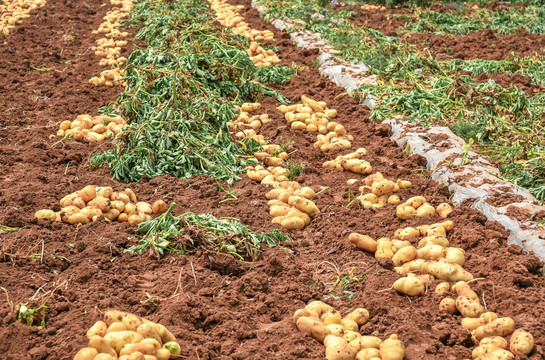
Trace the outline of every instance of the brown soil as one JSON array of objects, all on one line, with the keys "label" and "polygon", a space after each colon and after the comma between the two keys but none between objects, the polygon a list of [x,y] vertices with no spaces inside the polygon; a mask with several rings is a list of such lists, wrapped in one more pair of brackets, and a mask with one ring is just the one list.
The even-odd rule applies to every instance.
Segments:
[{"label": "brown soil", "polygon": [[[45,331],[17,322],[8,302],[0,302],[0,359],[68,359],[88,343],[84,334],[106,308],[114,308],[139,314],[168,327],[181,342],[183,359],[323,359],[325,347],[296,330],[290,319],[295,310],[330,293],[327,283],[336,277],[334,265],[341,271],[356,266],[355,275],[367,272],[362,281],[354,284],[355,297],[326,300],[342,312],[357,307],[366,307],[372,316],[361,332],[383,337],[396,332],[407,347],[407,359],[458,359],[470,357],[472,346],[469,334],[460,327],[461,316],[444,316],[437,311],[440,298],[431,291],[425,296],[408,299],[388,289],[397,277],[390,262],[376,261],[372,255],[356,249],[346,238],[353,230],[376,237],[391,236],[396,228],[434,222],[440,219],[416,219],[404,222],[396,218],[393,205],[372,212],[354,205],[347,209],[349,198],[345,180],[362,176],[323,169],[320,164],[336,154],[323,154],[312,147],[315,135],[289,130],[273,99],[262,99],[263,107],[273,120],[261,132],[275,143],[296,141],[294,159],[305,165],[305,173],[297,180],[316,189],[322,185],[330,188],[315,200],[321,212],[305,230],[287,233],[294,239],[281,248],[267,249],[260,261],[246,264],[224,254],[201,252],[157,258],[152,254],[132,257],[122,251],[135,243],[129,224],[99,222],[80,226],[39,222],[32,217],[36,209],[53,207],[62,196],[89,184],[110,185],[120,190],[130,186],[144,202],[160,198],[177,203],[176,214],[188,211],[236,217],[256,231],[272,230],[264,187],[244,177],[232,187],[240,200],[219,203],[224,197],[212,179],[203,177],[181,180],[165,176],[133,185],[111,181],[107,169],[90,170],[87,165],[90,153],[109,148],[107,142],[96,145],[60,141],[48,138],[59,122],[84,112],[91,112],[113,100],[119,89],[92,88],[86,81],[100,70],[92,53],[78,58],[93,42],[91,30],[96,28],[107,8],[97,0],[68,5],[62,0],[49,0],[47,6],[37,12],[1,46],[2,121],[0,149],[1,160],[0,224],[21,227],[18,233],[0,233],[0,283],[13,305],[29,302],[32,307],[48,301]],[[535,360],[545,358],[545,284],[540,260],[515,246],[506,246],[507,233],[501,226],[464,205],[450,215],[456,226],[450,237],[451,244],[467,250],[467,269],[482,279],[473,286],[486,301],[488,310],[514,318],[518,326],[535,334],[537,347],[529,358]],[[279,89],[294,102],[304,93],[325,101],[339,112],[339,120],[355,138],[354,147],[366,147],[368,161],[388,178],[412,180],[414,186],[401,194],[403,198],[423,193],[434,206],[448,200],[448,190],[412,171],[424,166],[423,158],[405,155],[388,137],[389,127],[368,122],[369,111],[347,96],[335,97],[344,92],[311,68],[315,52],[294,47],[288,36],[261,22],[254,9],[244,13],[252,27],[274,30],[283,64],[291,65],[293,61],[310,67]],[[73,62],[64,73],[31,71],[24,63],[64,69],[54,62],[65,58]],[[62,42],[62,36],[76,28],[75,42]],[[30,260],[29,255],[43,252],[42,260]],[[48,99],[33,97],[34,92]],[[238,1],[249,7],[249,1]]]}]

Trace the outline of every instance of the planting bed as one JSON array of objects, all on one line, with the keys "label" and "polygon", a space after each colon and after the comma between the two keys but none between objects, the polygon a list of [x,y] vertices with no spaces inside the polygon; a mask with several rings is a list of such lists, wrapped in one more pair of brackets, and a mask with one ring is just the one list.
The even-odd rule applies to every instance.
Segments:
[{"label": "planting bed", "polygon": [[[398,193],[404,199],[422,194],[433,207],[450,200],[448,190],[426,176],[424,157],[408,156],[390,139],[390,127],[370,120],[370,110],[317,72],[317,51],[295,47],[287,34],[262,21],[248,0],[231,1],[232,5],[241,5],[240,14],[252,29],[272,31],[275,40],[264,42],[264,47],[272,45],[281,65],[295,69],[295,73],[285,85],[269,84],[295,104],[304,94],[338,111],[336,120],[353,136],[352,150],[327,153],[313,147],[317,134],[291,129],[274,98],[247,99],[261,102],[260,114],[268,114],[270,120],[257,131],[274,144],[285,144],[290,161],[303,167],[303,173],[293,179],[319,193],[312,199],[320,211],[304,229],[290,232],[271,222],[266,194],[271,189],[243,175],[231,186],[204,175],[181,179],[166,175],[131,183],[113,180],[107,167],[90,168],[90,155],[112,149],[112,139],[94,143],[63,140],[55,135],[61,122],[83,114],[98,115],[97,109],[112,103],[124,88],[95,86],[87,81],[104,70],[91,48],[101,36],[93,34],[112,5],[97,1],[73,2],[48,0],[45,6],[37,9],[0,42],[0,207],[0,224],[19,230],[0,229],[0,359],[70,359],[88,343],[86,332],[109,308],[129,312],[166,326],[181,344],[181,359],[324,359],[323,345],[298,331],[292,321],[293,313],[313,300],[323,300],[344,314],[360,306],[368,310],[371,318],[359,331],[385,339],[395,333],[405,346],[405,359],[469,359],[474,346],[469,332],[460,327],[461,316],[444,315],[438,308],[442,298],[430,290],[426,295],[408,298],[389,288],[399,278],[390,259],[378,259],[352,245],[348,235],[355,232],[377,238],[401,228],[443,221],[439,216],[400,220],[393,204],[367,210],[354,199],[361,181],[347,186],[348,179],[363,179],[364,175],[323,168],[322,163],[361,148],[368,150],[364,158],[388,179],[410,180],[413,186]],[[245,262],[225,253],[199,249],[182,255],[171,253],[161,257],[149,247],[141,255],[124,252],[139,242],[128,222],[99,221],[78,225],[36,219],[33,214],[39,209],[59,210],[59,199],[90,184],[112,187],[116,192],[131,187],[140,201],[176,203],[175,215],[190,212],[238,219],[256,233],[280,229],[292,239],[272,248],[262,245],[263,252],[255,262]],[[449,238],[451,245],[466,250],[466,269],[477,279],[470,287],[480,295],[488,310],[514,319],[516,326],[534,334],[536,346],[530,355],[518,358],[545,359],[545,285],[542,261],[505,241],[509,234],[502,226],[463,204],[447,217],[455,223]],[[24,303],[35,309],[46,302],[45,328],[39,330],[41,315],[36,315],[33,327],[16,320],[15,306]],[[196,226],[175,240],[181,244],[198,238],[200,231]],[[133,48],[131,41],[121,56],[128,57]],[[131,40],[136,36],[135,28],[125,28]]]}]

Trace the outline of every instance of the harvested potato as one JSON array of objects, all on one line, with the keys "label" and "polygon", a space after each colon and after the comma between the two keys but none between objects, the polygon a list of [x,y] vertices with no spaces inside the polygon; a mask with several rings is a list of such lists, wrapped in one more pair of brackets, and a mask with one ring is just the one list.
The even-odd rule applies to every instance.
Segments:
[{"label": "harvested potato", "polygon": [[484,307],[480,304],[479,300],[473,299],[466,295],[459,295],[456,300],[456,307],[463,316],[467,318],[476,318],[480,316],[484,311]]},{"label": "harvested potato", "polygon": [[106,334],[103,339],[105,340],[108,345],[112,347],[115,351],[119,353],[125,344],[136,343],[142,341],[143,339],[142,335],[134,331],[119,331],[117,332],[111,332]]},{"label": "harvested potato", "polygon": [[375,258],[392,258],[394,254],[392,242],[387,238],[381,238],[377,240],[377,248],[375,252]]},{"label": "harvested potato", "polygon": [[360,326],[364,325],[369,319],[369,311],[363,308],[357,308],[345,316],[345,319],[349,319],[354,321]]},{"label": "harvested potato", "polygon": [[499,348],[505,349],[509,348],[508,347],[507,339],[506,341],[503,337],[497,336],[490,336],[492,337],[487,337],[481,340],[479,344],[480,345],[492,344]]},{"label": "harvested potato", "polygon": [[314,314],[316,314],[315,316],[319,318],[325,313],[334,310],[331,306],[321,301],[312,301],[304,308]]},{"label": "harvested potato", "polygon": [[531,333],[520,329],[516,329],[511,336],[510,345],[510,350],[515,354],[522,354],[527,355],[531,353],[534,347],[534,338]]},{"label": "harvested potato", "polygon": [[403,265],[403,264],[413,260],[417,257],[417,250],[412,246],[405,246],[397,251],[393,256],[392,259],[395,266],[399,266]]},{"label": "harvested potato", "polygon": [[419,217],[424,217],[431,216],[435,214],[435,208],[432,206],[428,204],[423,204],[422,206],[418,207],[418,209],[416,211],[416,216]]},{"label": "harvested potato", "polygon": [[416,277],[404,277],[395,281],[393,285],[394,289],[399,292],[409,296],[416,296],[424,294],[426,291],[426,287],[424,283],[420,279]]},{"label": "harvested potato", "polygon": [[438,284],[435,289],[435,293],[441,296],[445,295],[445,294],[449,293],[450,289],[450,284],[447,282],[442,282]]},{"label": "harvested potato", "polygon": [[396,213],[397,217],[403,220],[413,219],[416,215],[416,211],[412,206],[406,205],[398,205],[396,209]]},{"label": "harvested potato", "polygon": [[170,357],[175,357],[179,356],[181,352],[181,348],[179,344],[177,342],[173,341],[169,341],[163,345],[163,348],[169,351],[170,355]]},{"label": "harvested potato", "polygon": [[472,331],[481,326],[485,325],[487,323],[480,317],[478,318],[466,318],[462,319],[461,324],[461,326],[465,329]]},{"label": "harvested potato", "polygon": [[326,347],[326,360],[353,360],[356,356],[359,349],[353,344],[345,341],[338,341],[330,346]]},{"label": "harvested potato", "polygon": [[473,276],[459,265],[444,259],[435,260],[428,260],[416,259],[394,269],[401,275],[405,276],[410,272],[417,272],[426,273],[434,276],[435,278],[447,281],[468,281],[473,279]]},{"label": "harvested potato", "polygon": [[345,330],[345,335],[347,331],[353,331],[355,332],[359,330],[359,327],[357,323],[353,320],[348,318],[345,318],[341,320],[341,324]]},{"label": "harvested potato", "polygon": [[457,312],[456,301],[453,299],[448,297],[443,299],[442,300],[439,305],[439,310],[444,313],[452,315],[456,313]]},{"label": "harvested potato", "polygon": [[340,324],[328,324],[330,325],[326,325],[326,327],[330,332],[331,335],[336,335],[334,336],[342,337],[344,334],[344,327]]},{"label": "harvested potato", "polygon": [[164,213],[167,209],[167,207],[166,203],[162,200],[155,201],[152,207],[152,210],[154,214],[160,214]]},{"label": "harvested potato", "polygon": [[499,336],[504,337],[513,333],[515,325],[514,320],[508,317],[504,317],[493,320],[486,324],[481,326],[474,330],[473,335],[477,341],[479,341],[486,337],[493,336]]},{"label": "harvested potato", "polygon": [[74,360],[94,360],[97,355],[98,355],[98,351],[94,348],[90,347],[80,349],[77,354],[74,356]]},{"label": "harvested potato", "polygon": [[436,210],[438,215],[443,218],[446,218],[452,211],[453,210],[451,206],[450,205],[446,203],[441,203],[443,204],[438,205]]},{"label": "harvested potato", "polygon": [[489,343],[490,344],[485,344],[477,346],[472,352],[472,355],[473,359],[479,358],[479,357],[492,352],[496,350],[501,349],[500,348],[494,345]]},{"label": "harvested potato", "polygon": [[108,328],[105,322],[101,321],[97,321],[87,332],[86,335],[89,339],[94,336],[99,336],[103,337],[106,333]]},{"label": "harvested potato", "polygon": [[366,251],[373,253],[377,250],[378,243],[373,239],[370,237],[366,235],[362,235],[357,233],[351,233],[349,236],[349,240],[353,243],[359,248]]},{"label": "harvested potato", "polygon": [[395,187],[395,183],[392,181],[385,179],[381,180],[373,183],[371,187],[372,193],[377,196],[387,195],[388,194],[393,192]]},{"label": "harvested potato", "polygon": [[515,359],[515,356],[510,352],[506,350],[502,349],[498,349],[491,352],[485,354],[477,358],[479,360],[508,360]]},{"label": "harvested potato", "polygon": [[141,342],[139,343],[133,343],[125,344],[122,348],[119,353],[120,356],[127,355],[131,355],[132,353],[139,352],[143,354],[144,355],[154,355],[156,352],[156,348],[154,344]]},{"label": "harvested potato", "polygon": [[358,345],[359,349],[362,349],[373,348],[378,350],[382,341],[379,337],[365,335],[353,341],[357,345]]},{"label": "harvested potato", "polygon": [[40,210],[35,213],[35,217],[40,220],[44,220],[43,219],[51,221],[56,221],[56,219],[57,217],[55,212],[51,210],[47,209],[42,209],[44,210]]},{"label": "harvested potato", "polygon": [[321,319],[325,325],[336,324],[341,324],[341,320],[342,320],[341,314],[337,311],[333,309],[333,310],[327,312],[321,316]]},{"label": "harvested potato", "polygon": [[373,360],[380,359],[380,353],[378,349],[372,348],[364,348],[358,352],[356,356],[356,360]]},{"label": "harvested potato", "polygon": [[302,332],[321,342],[323,342],[326,336],[330,334],[330,330],[321,322],[308,317],[302,316],[297,321],[297,328]]},{"label": "harvested potato", "polygon": [[315,217],[320,211],[312,201],[304,198],[300,196],[290,196],[288,200],[288,203],[296,208],[301,211],[308,214],[311,217]]},{"label": "harvested potato", "polygon": [[89,346],[92,347],[96,349],[98,353],[105,353],[110,355],[114,357],[117,357],[117,353],[111,345],[102,337],[98,335],[93,335],[89,340]]},{"label": "harvested potato", "polygon": [[403,360],[405,354],[404,347],[401,341],[399,340],[397,335],[393,334],[387,339],[383,341],[380,345],[379,351],[381,360]]}]

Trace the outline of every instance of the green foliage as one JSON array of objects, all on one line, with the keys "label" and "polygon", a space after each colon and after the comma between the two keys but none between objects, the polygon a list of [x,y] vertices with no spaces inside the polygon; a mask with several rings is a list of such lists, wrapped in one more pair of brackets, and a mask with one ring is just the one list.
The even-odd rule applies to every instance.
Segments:
[{"label": "green foliage", "polygon": [[280,66],[257,69],[245,51],[249,44],[247,39],[228,30],[212,25],[213,18],[205,2],[186,0],[171,2],[156,0],[141,0],[132,12],[130,22],[135,25],[144,25],[135,37],[149,45],[146,49],[136,50],[128,57],[125,78],[128,88],[110,107],[103,109],[102,113],[115,112],[123,114],[129,125],[118,137],[112,150],[91,156],[91,164],[96,167],[108,164],[114,179],[133,182],[144,177],[151,178],[165,174],[185,179],[194,175],[206,175],[232,183],[236,180],[245,167],[253,161],[249,150],[256,147],[251,141],[236,142],[230,135],[227,122],[235,120],[236,111],[234,106],[245,101],[255,101],[264,96],[272,96],[284,103],[289,101],[282,95],[261,82],[275,82],[284,83],[292,74],[291,70]]},{"label": "green foliage", "polygon": [[17,315],[17,321],[23,322],[29,327],[33,326],[35,318],[34,317],[41,312],[42,318],[39,325],[38,324],[38,329],[45,329],[45,312],[47,308],[47,304],[46,300],[43,304],[36,308],[29,308],[27,303],[23,303],[19,305],[14,309]]},{"label": "green foliage", "polygon": [[228,253],[241,260],[249,260],[254,261],[258,259],[262,251],[261,247],[263,243],[270,247],[274,247],[280,242],[289,241],[289,238],[276,229],[271,232],[255,233],[236,219],[218,219],[212,215],[208,214],[199,215],[194,213],[187,213],[176,217],[171,213],[175,205],[174,202],[165,213],[153,219],[140,224],[136,231],[141,235],[138,244],[126,250],[132,254],[140,254],[149,249],[162,256],[166,253],[178,253],[182,254],[197,249],[205,249],[218,252]]}]

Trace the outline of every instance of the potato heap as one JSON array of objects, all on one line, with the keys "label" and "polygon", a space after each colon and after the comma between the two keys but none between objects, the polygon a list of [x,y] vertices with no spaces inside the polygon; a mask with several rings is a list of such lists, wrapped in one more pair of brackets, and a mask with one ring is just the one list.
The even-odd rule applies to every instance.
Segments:
[{"label": "potato heap", "polygon": [[343,125],[337,123],[329,120],[337,117],[337,111],[334,109],[328,109],[326,102],[318,102],[302,94],[301,98],[302,104],[286,105],[282,105],[277,108],[283,114],[293,130],[306,130],[312,132],[318,132],[317,139],[314,145],[315,148],[319,148],[324,152],[341,150],[350,148],[352,145],[353,137],[347,133]]},{"label": "potato heap", "polygon": [[100,66],[117,65],[121,66],[125,63],[127,59],[121,56],[121,51],[123,46],[127,45],[127,41],[104,38],[96,40],[97,46],[93,46],[92,49],[98,57],[102,57],[99,64]]},{"label": "potato heap", "polygon": [[278,223],[284,228],[290,230],[299,230],[310,224],[312,218],[321,212],[311,199],[315,196],[315,192],[309,187],[302,187],[296,182],[285,181],[280,183],[280,186],[271,190],[266,194],[266,198],[269,200],[270,214],[273,218],[273,223]]},{"label": "potato heap", "polygon": [[224,26],[231,28],[234,33],[241,34],[251,41],[270,41],[274,39],[274,35],[271,31],[267,30],[262,31],[251,28],[249,24],[245,22],[243,17],[239,15],[239,10],[244,9],[244,5],[239,5],[237,6],[231,5],[224,0],[210,0],[211,7],[216,13],[218,21]]},{"label": "potato heap", "polygon": [[99,77],[92,77],[88,82],[96,86],[101,85],[105,85],[111,87],[116,86],[120,86],[127,87],[126,81],[123,81],[124,71],[118,68],[113,68],[115,69],[105,70],[100,73]]},{"label": "potato heap", "polygon": [[411,219],[415,217],[420,217],[433,216],[436,212],[441,218],[445,218],[452,212],[452,208],[449,204],[445,203],[438,205],[436,209],[430,204],[426,201],[425,197],[421,196],[416,196],[410,198],[404,203],[397,206],[396,211],[397,217],[403,220]]},{"label": "potato heap", "polygon": [[[97,45],[92,48],[96,55],[102,57],[99,64],[102,66],[121,66],[125,63],[127,59],[121,56],[122,47],[127,45],[127,41],[121,40],[116,40],[113,38],[127,37],[130,33],[120,31],[121,24],[119,20],[128,17],[131,11],[134,7],[134,0],[110,0],[110,3],[116,7],[106,13],[97,31],[93,31],[94,34],[100,34],[105,37],[96,40]],[[88,82],[96,86],[100,85],[113,86],[122,86],[126,87],[126,83],[122,81],[124,72],[117,67],[113,69],[101,72],[100,76],[91,78]]]},{"label": "potato heap", "polygon": [[163,360],[178,358],[181,351],[180,346],[171,332],[164,326],[125,312],[111,310],[104,313],[104,321],[97,321],[86,333],[89,340],[89,346],[82,349],[74,356],[74,360]]},{"label": "potato heap", "polygon": [[[452,286],[452,291],[456,293],[456,299],[447,297],[442,300],[439,307],[442,312],[453,315],[459,312],[464,317],[461,322],[462,327],[471,332],[473,341],[477,346],[472,353],[472,358],[481,360],[504,359],[515,359],[515,354],[522,354],[527,355],[533,350],[534,344],[534,339],[532,334],[521,329],[515,330],[515,323],[512,318],[506,317],[500,318],[495,312],[486,312],[484,307],[481,304],[478,295],[471,289],[467,283],[463,281],[459,281]],[[441,283],[436,287],[435,292],[440,296],[448,294],[450,290],[450,283]],[[504,338],[511,334],[510,345]],[[507,351],[508,344],[510,351]]]},{"label": "potato heap", "polygon": [[0,33],[8,36],[10,29],[14,28],[23,19],[29,18],[31,11],[46,4],[46,0],[5,0],[0,3]]},{"label": "potato heap", "polygon": [[276,64],[281,61],[272,49],[266,50],[255,42],[252,42],[247,52],[250,58],[255,65],[256,66],[270,66]]},{"label": "potato heap", "polygon": [[362,155],[363,156],[367,154],[366,148],[360,148],[353,152],[345,155],[341,155],[337,156],[334,160],[327,161],[323,163],[323,168],[335,168],[341,171],[347,170],[355,173],[364,174],[370,174],[372,171],[372,167],[370,163],[362,159]]},{"label": "potato heap", "polygon": [[245,139],[243,138],[255,139],[259,144],[264,145],[267,143],[263,135],[260,135],[256,133],[254,129],[247,129],[238,132],[233,136],[239,140]]},{"label": "potato heap", "polygon": [[134,192],[128,188],[123,191],[116,192],[110,187],[98,187],[94,185],[88,185],[81,190],[70,194],[62,198],[60,201],[61,210],[57,212],[47,209],[40,210],[35,213],[35,217],[39,219],[46,219],[55,222],[63,221],[72,224],[84,224],[96,221],[101,217],[109,221],[129,222],[130,226],[135,226],[144,221],[151,220],[151,214],[160,214],[166,211],[166,203],[162,200],[156,201],[152,206],[145,202],[137,202],[137,198]]},{"label": "potato heap", "polygon": [[293,320],[299,330],[312,337],[326,346],[326,360],[403,360],[405,353],[404,346],[395,334],[383,341],[379,337],[361,335],[359,331],[360,326],[364,325],[369,320],[369,312],[362,308],[355,309],[344,317],[331,306],[320,301],[311,301],[304,309],[300,309],[295,312]]},{"label": "potato heap", "polygon": [[76,119],[72,121],[68,120],[62,121],[56,135],[79,141],[83,139],[92,142],[98,142],[108,138],[114,137],[122,131],[126,124],[125,120],[121,116],[110,117],[101,115],[93,117],[87,114],[78,115]]},{"label": "potato heap", "polygon": [[268,114],[250,115],[253,112],[255,112],[261,108],[261,103],[244,103],[240,106],[234,106],[239,112],[237,119],[233,122],[228,122],[227,124],[233,132],[241,127],[248,126],[255,130],[261,128],[263,124],[269,123],[270,121]]},{"label": "potato heap", "polygon": [[[365,209],[374,208],[380,208],[388,204],[397,205],[401,202],[400,197],[396,194],[398,191],[407,189],[412,186],[412,182],[399,179],[395,182],[384,178],[380,172],[370,175],[364,179],[364,185],[359,188],[359,190],[363,195],[357,197]],[[363,194],[363,191],[369,190],[372,192]]]}]

